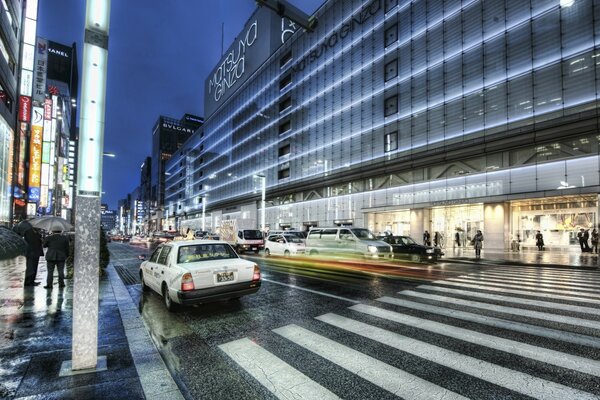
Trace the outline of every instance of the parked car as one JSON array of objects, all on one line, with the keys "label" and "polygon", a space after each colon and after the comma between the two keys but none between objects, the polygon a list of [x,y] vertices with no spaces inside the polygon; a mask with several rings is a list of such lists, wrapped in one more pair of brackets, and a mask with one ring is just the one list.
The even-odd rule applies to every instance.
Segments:
[{"label": "parked car", "polygon": [[187,305],[196,304],[219,300],[236,298],[257,292],[261,285],[261,276],[259,267],[254,263],[240,258],[231,246],[227,242],[210,240],[189,240],[185,241],[171,241],[158,246],[147,261],[143,261],[140,266],[140,276],[143,290],[152,290],[162,295],[166,308],[172,312],[178,305]]},{"label": "parked car", "polygon": [[439,248],[418,244],[415,240],[408,236],[393,236],[389,235],[387,236],[383,236],[381,240],[391,245],[394,253],[394,258],[407,258],[416,261],[436,261],[445,254]]},{"label": "parked car", "polygon": [[293,255],[303,255],[305,251],[305,247],[304,240],[293,234],[272,234],[267,237],[265,244],[265,255],[268,256],[272,254],[288,256]]},{"label": "parked car", "polygon": [[392,258],[392,249],[390,245],[376,238],[368,229],[361,228],[333,227],[331,228],[314,228],[309,231],[306,241],[306,251],[309,255],[328,254],[347,256],[362,256],[370,258]]}]

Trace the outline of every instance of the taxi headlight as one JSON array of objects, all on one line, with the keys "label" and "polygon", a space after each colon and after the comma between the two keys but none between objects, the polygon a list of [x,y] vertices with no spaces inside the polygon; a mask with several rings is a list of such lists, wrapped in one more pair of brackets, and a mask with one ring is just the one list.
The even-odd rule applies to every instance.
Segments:
[{"label": "taxi headlight", "polygon": [[378,250],[376,246],[369,245],[368,248],[368,250],[369,252],[374,254],[378,253]]}]

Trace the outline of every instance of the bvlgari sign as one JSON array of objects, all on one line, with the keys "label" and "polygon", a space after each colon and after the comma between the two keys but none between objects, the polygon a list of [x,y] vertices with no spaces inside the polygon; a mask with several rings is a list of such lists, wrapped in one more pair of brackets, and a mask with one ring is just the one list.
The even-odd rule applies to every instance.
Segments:
[{"label": "bvlgari sign", "polygon": [[296,24],[278,15],[264,6],[255,11],[229,49],[225,52],[217,66],[213,70],[205,81],[205,93],[204,98],[205,110],[205,116],[210,116],[238,88],[247,80],[282,43],[290,38],[297,29]]}]

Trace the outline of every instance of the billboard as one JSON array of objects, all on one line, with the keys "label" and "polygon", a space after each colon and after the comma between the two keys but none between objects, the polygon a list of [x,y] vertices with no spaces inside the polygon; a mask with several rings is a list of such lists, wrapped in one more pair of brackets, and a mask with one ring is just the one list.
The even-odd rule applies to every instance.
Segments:
[{"label": "billboard", "polygon": [[47,50],[48,46],[48,40],[41,38],[37,38],[36,47],[36,51],[34,67],[33,98],[36,101],[43,103],[46,96],[46,79],[48,60],[48,54]]},{"label": "billboard", "polygon": [[42,145],[42,126],[32,126],[31,131],[31,135],[29,147],[30,147],[29,170],[29,177],[28,181],[29,191],[29,200],[39,200],[41,180]]},{"label": "billboard", "polygon": [[31,97],[27,96],[19,96],[19,103],[18,120],[22,122],[29,122],[31,118],[31,108],[32,106],[31,101]]},{"label": "billboard", "polygon": [[254,13],[213,70],[205,81],[204,96],[204,110],[207,118],[223,103],[267,60],[269,56],[287,40],[288,40],[297,29],[297,25],[291,22],[287,18],[283,18],[265,7],[260,7]]}]

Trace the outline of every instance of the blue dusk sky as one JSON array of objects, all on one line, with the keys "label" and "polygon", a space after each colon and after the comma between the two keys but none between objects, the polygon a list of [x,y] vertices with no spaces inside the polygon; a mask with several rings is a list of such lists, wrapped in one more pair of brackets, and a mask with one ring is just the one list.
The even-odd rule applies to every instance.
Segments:
[{"label": "blue dusk sky", "polygon": [[[103,202],[115,210],[118,200],[124,197],[140,183],[140,167],[145,157],[151,154],[151,130],[160,115],[179,118],[185,113],[203,116],[203,99],[204,81],[221,57],[222,23],[225,50],[229,47],[257,6],[253,0],[113,0],[111,6],[108,65],[105,137],[104,150],[117,154],[116,158],[104,158],[103,179]],[[37,35],[68,46],[76,41],[80,66],[83,50],[83,24],[85,13],[85,0],[39,0]],[[309,14],[317,10],[324,0],[292,0],[291,3]],[[82,73],[80,68],[79,73],[81,82]]]}]

